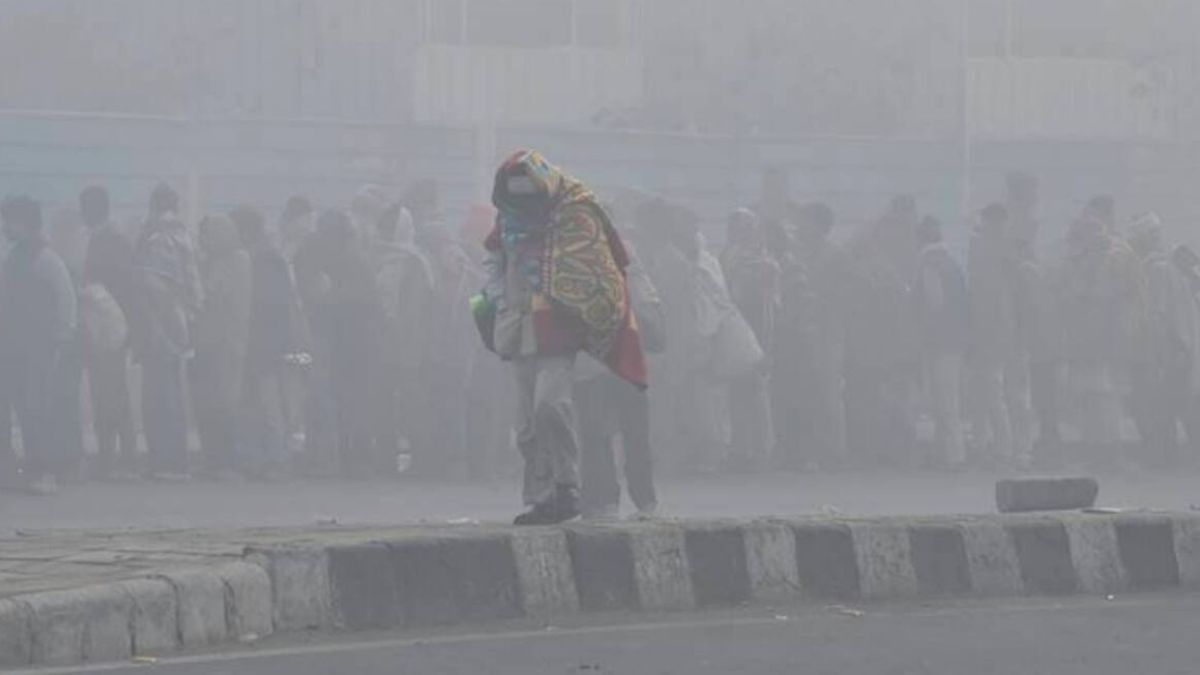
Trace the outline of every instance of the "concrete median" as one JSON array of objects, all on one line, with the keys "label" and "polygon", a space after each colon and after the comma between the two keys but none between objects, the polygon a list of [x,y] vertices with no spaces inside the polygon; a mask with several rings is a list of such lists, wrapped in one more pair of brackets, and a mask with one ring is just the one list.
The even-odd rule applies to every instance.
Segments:
[{"label": "concrete median", "polygon": [[1098,514],[1060,513],[912,518],[805,518],[744,521],[669,521],[514,530],[500,527],[416,528],[400,533],[363,531],[352,537],[323,537],[297,533],[298,544],[282,542],[248,549],[243,561],[161,573],[115,583],[0,599],[0,667],[106,661],[256,639],[277,631],[320,629],[358,630],[421,627],[525,618],[547,621],[556,616],[617,610],[660,612],[808,599],[817,602],[973,596],[1096,594],[1200,587],[1200,514]]}]

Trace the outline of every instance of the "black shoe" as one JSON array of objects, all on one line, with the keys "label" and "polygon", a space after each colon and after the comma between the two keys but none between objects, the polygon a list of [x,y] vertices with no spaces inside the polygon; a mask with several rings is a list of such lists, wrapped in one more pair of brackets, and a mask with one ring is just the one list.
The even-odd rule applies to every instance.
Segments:
[{"label": "black shoe", "polygon": [[568,485],[558,485],[553,497],[547,501],[534,506],[528,511],[518,516],[514,521],[514,525],[521,526],[550,525],[558,524],[570,521],[580,517],[581,513],[578,488]]},{"label": "black shoe", "polygon": [[555,504],[553,499],[549,501],[535,505],[528,511],[517,516],[514,521],[514,525],[519,526],[526,526],[549,525],[556,523],[555,516]]},{"label": "black shoe", "polygon": [[570,521],[580,517],[582,513],[580,502],[579,490],[576,486],[568,485],[557,485],[554,499],[555,523],[560,523]]}]

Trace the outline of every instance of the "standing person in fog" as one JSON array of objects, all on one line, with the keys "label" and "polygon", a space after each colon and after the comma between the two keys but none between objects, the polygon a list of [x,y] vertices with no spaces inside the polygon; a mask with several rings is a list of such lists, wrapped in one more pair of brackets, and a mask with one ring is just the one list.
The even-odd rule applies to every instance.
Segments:
[{"label": "standing person in fog", "polygon": [[343,211],[331,210],[320,215],[313,241],[314,287],[310,292],[318,317],[314,331],[326,345],[330,383],[333,397],[342,473],[354,477],[377,476],[378,467],[373,456],[371,412],[374,408],[371,399],[372,370],[378,362],[375,352],[381,314],[376,282],[350,219]]},{"label": "standing person in fog", "polygon": [[[432,356],[430,347],[434,336],[431,332],[435,283],[429,259],[414,244],[415,233],[411,214],[397,203],[385,211],[378,222],[372,247],[372,260],[382,314],[378,359],[373,375],[374,456],[381,466],[396,466],[397,455],[403,450],[413,454],[418,470],[431,470],[444,464],[445,454],[455,449],[432,447],[429,441],[431,387],[425,381],[423,368]],[[401,437],[407,441],[407,448],[402,448]]]},{"label": "standing person in fog", "polygon": [[[108,327],[116,337],[124,330],[124,336],[117,345],[100,344],[99,340],[85,340],[85,345],[94,430],[97,442],[97,464],[93,476],[101,479],[132,471],[138,444],[132,416],[132,405],[128,381],[129,337],[141,319],[141,298],[132,244],[117,228],[110,218],[110,202],[108,192],[100,186],[90,186],[82,192],[79,199],[82,218],[90,233],[84,265],[83,279],[84,295],[90,294],[95,286],[103,290],[116,306],[107,305],[108,313],[104,318],[117,325]],[[81,315],[81,324],[88,335],[97,337],[99,326],[89,326]],[[86,308],[81,306],[81,314],[87,314]]]},{"label": "standing person in fog", "polygon": [[297,195],[288,199],[280,216],[277,227],[281,252],[288,261],[292,261],[305,240],[310,236],[315,229],[316,214],[311,203],[306,197]]},{"label": "standing person in fog", "polygon": [[869,226],[852,245],[853,271],[848,284],[845,341],[847,445],[857,460],[888,466],[901,466],[912,463],[916,438],[910,403],[919,363],[919,350],[914,317],[910,307],[910,285],[916,274],[915,233],[919,218],[916,202],[912,195],[899,195],[891,200],[884,215]]},{"label": "standing person in fog", "polygon": [[961,414],[960,385],[968,340],[969,322],[968,294],[964,272],[943,241],[941,222],[927,216],[917,228],[917,242],[921,246],[917,278],[914,283],[914,298],[921,338],[925,384],[936,429],[937,455],[932,459],[935,465],[950,469],[960,468],[966,460]]},{"label": "standing person in fog", "polygon": [[1197,378],[1195,355],[1200,342],[1200,316],[1197,312],[1197,303],[1188,278],[1171,259],[1164,239],[1162,222],[1154,212],[1138,218],[1130,229],[1130,243],[1140,259],[1147,283],[1147,329],[1144,334],[1144,349],[1146,356],[1139,364],[1133,376],[1132,410],[1143,445],[1142,463],[1150,466],[1177,467],[1185,457],[1178,443],[1180,427],[1186,431],[1189,451],[1186,456],[1194,459],[1200,438],[1194,406]]},{"label": "standing person in fog", "polygon": [[837,219],[832,209],[824,202],[815,202],[797,208],[792,215],[796,244],[783,271],[781,317],[775,344],[773,387],[784,462],[794,467],[834,469],[847,464],[846,431],[845,376],[847,291],[850,286],[850,262],[844,250],[831,239]]},{"label": "standing person in fog", "polygon": [[305,370],[296,372],[304,378],[299,385],[303,391],[304,470],[309,473],[328,476],[337,473],[340,447],[335,401],[332,382],[332,333],[330,303],[330,286],[326,248],[331,238],[330,234],[320,229],[319,222],[314,219],[313,228],[298,243],[290,259],[308,347],[312,356],[312,364]]},{"label": "standing person in fog", "polygon": [[143,367],[142,389],[144,430],[150,454],[151,475],[166,480],[185,480],[188,474],[188,439],[185,409],[184,366],[194,349],[192,331],[195,318],[202,304],[203,295],[194,247],[190,236],[179,215],[179,198],[177,192],[161,183],[151,194],[149,214],[135,253],[146,304],[146,316],[141,335],[136,335],[136,353]]},{"label": "standing person in fog", "polygon": [[1113,205],[1111,198],[1102,196],[1091,200],[1071,227],[1067,240],[1067,254],[1062,270],[1061,290],[1055,308],[1062,321],[1068,388],[1077,401],[1081,439],[1089,451],[1093,462],[1110,466],[1124,462],[1122,426],[1126,411],[1121,397],[1128,385],[1131,357],[1136,351],[1136,337],[1143,325],[1145,282],[1141,264],[1127,243],[1112,235]]},{"label": "standing person in fog", "polygon": [[1039,183],[1035,176],[1016,170],[1006,176],[1003,204],[1009,215],[1011,237],[1016,248],[1018,282],[1022,299],[1021,329],[1029,351],[1030,365],[1030,400],[1038,428],[1036,461],[1050,466],[1060,463],[1062,440],[1060,430],[1060,341],[1056,333],[1058,322],[1050,308],[1053,295],[1052,277],[1041,263],[1038,248],[1041,225],[1037,215],[1039,196]]},{"label": "standing person in fog", "polygon": [[[574,395],[580,418],[582,484],[581,501],[584,518],[616,518],[619,514],[621,491],[615,459],[614,440],[620,438],[624,461],[623,466],[629,496],[641,518],[650,517],[657,512],[658,505],[654,482],[654,466],[650,432],[650,407],[647,393],[625,381],[591,358],[584,356],[577,369]],[[632,248],[629,248],[630,262],[626,270],[631,303],[647,353],[653,354],[665,350],[664,319],[658,294]]]},{"label": "standing person in fog", "polygon": [[1001,204],[991,204],[980,213],[978,225],[971,239],[968,266],[970,297],[971,362],[979,407],[974,430],[978,437],[990,439],[990,460],[1026,468],[1031,461],[1032,431],[1029,385],[1029,361],[1022,324],[1023,309],[1020,289],[1017,250],[1009,226],[1008,213]]},{"label": "standing person in fog", "polygon": [[204,457],[204,471],[214,477],[222,478],[232,474],[236,467],[238,444],[239,412],[242,401],[243,378],[251,310],[251,261],[241,242],[235,224],[225,215],[210,215],[203,219],[199,228],[200,268],[205,300],[196,321],[195,336],[196,354],[190,370],[193,408]]},{"label": "standing person in fog", "polygon": [[[769,362],[775,330],[775,319],[780,300],[780,266],[768,252],[765,234],[756,214],[744,207],[730,214],[727,224],[727,244],[719,259],[732,300],[753,331]],[[775,448],[775,434],[773,426],[767,367],[732,378],[728,388],[732,460],[741,471],[765,468],[770,462]]]},{"label": "standing person in fog", "polygon": [[[12,246],[5,260],[0,285],[0,411],[6,416],[12,411],[20,428],[25,453],[24,480],[13,481],[40,493],[51,493],[57,491],[58,479],[78,458],[67,457],[59,432],[61,411],[56,411],[55,403],[64,400],[58,392],[62,385],[61,359],[64,351],[72,348],[76,338],[77,310],[75,289],[66,265],[49,247],[43,231],[41,206],[28,196],[6,198],[0,205],[0,215],[5,235]],[[6,451],[1,459],[0,471],[17,476],[16,460],[11,451],[11,436],[0,441]]]},{"label": "standing person in fog", "polygon": [[296,306],[291,273],[287,260],[268,234],[264,215],[255,207],[242,205],[230,213],[243,245],[249,253],[251,262],[250,317],[243,387],[243,416],[241,441],[245,469],[252,475],[263,478],[276,477],[289,471],[289,458],[287,450],[284,399],[286,357],[294,352],[297,344],[293,310]]},{"label": "standing person in fog", "polygon": [[[483,281],[479,243],[484,240],[495,222],[495,209],[489,205],[473,205],[458,237],[446,227],[433,227],[425,232],[425,245],[435,277],[435,297],[432,311],[430,358],[423,364],[433,409],[429,422],[432,446],[449,457],[451,474],[464,473],[476,478],[493,477],[502,457],[509,451],[510,415],[503,402],[511,398],[505,389],[510,379],[504,364],[492,358],[474,335],[470,314],[462,311]],[[470,255],[462,242],[473,242]]]},{"label": "standing person in fog", "polygon": [[499,212],[495,228],[487,239],[489,280],[483,294],[484,302],[496,309],[493,332],[483,337],[501,357],[512,360],[518,388],[518,443],[525,461],[524,502],[531,508],[515,520],[518,525],[550,524],[571,520],[579,515],[579,445],[572,391],[572,372],[578,352],[585,351],[635,386],[646,387],[646,367],[626,285],[625,270],[628,261],[623,244],[595,197],[584,185],[560,172],[535,151],[519,151],[506,160],[496,173],[492,200]]},{"label": "standing person in fog", "polygon": [[229,214],[238,230],[242,245],[250,253],[251,271],[250,296],[250,324],[248,328],[244,377],[242,382],[241,461],[245,471],[258,478],[275,478],[288,471],[287,423],[284,414],[284,377],[287,371],[286,357],[296,350],[296,334],[294,310],[296,299],[287,259],[266,230],[266,219],[262,212],[250,205],[242,205]]}]

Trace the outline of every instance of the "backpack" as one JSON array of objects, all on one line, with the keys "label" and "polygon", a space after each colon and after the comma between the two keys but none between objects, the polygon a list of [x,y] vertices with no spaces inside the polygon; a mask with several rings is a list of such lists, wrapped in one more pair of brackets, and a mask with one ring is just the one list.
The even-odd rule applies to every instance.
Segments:
[{"label": "backpack", "polygon": [[128,324],[126,316],[119,304],[105,286],[93,282],[84,287],[79,294],[79,321],[84,344],[90,353],[110,353],[118,351],[125,346],[128,336]]}]

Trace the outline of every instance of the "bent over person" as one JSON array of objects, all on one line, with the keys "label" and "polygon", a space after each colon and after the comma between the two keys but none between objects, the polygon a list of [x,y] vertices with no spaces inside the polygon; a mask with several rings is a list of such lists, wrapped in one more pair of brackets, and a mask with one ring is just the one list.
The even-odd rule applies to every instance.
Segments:
[{"label": "bent over person", "polygon": [[646,368],[636,321],[631,311],[625,274],[628,258],[621,240],[595,196],[581,183],[563,174],[534,151],[520,151],[511,156],[497,171],[492,199],[498,211],[495,227],[485,242],[489,278],[475,313],[491,318],[480,322],[484,340],[501,357],[512,362],[516,377],[519,415],[517,441],[525,463],[523,498],[529,510],[516,518],[516,525],[555,524],[579,516],[579,440],[572,394],[572,371],[578,354],[582,350],[637,387],[646,387]]}]

